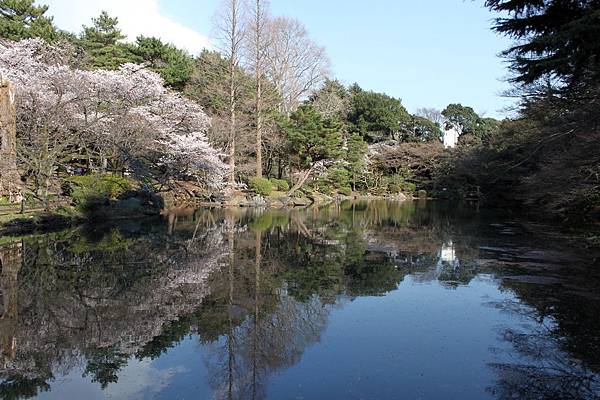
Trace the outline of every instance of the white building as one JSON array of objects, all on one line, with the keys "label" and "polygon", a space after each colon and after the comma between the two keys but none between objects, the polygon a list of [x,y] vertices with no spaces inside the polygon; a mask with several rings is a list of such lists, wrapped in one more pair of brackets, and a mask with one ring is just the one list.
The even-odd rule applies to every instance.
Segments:
[{"label": "white building", "polygon": [[450,125],[445,128],[444,131],[443,139],[443,143],[446,148],[455,148],[458,143],[458,139],[461,133],[459,128],[455,126]]}]

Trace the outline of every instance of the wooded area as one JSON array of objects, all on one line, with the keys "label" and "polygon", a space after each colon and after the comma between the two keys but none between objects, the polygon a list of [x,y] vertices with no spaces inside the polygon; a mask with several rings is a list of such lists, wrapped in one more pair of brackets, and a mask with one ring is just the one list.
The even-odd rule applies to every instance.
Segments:
[{"label": "wooded area", "polygon": [[[223,0],[215,16],[216,48],[192,55],[157,38],[141,37],[127,43],[116,19],[103,12],[78,34],[62,31],[34,0],[0,1],[0,36],[4,39],[0,53],[0,74],[16,86],[17,180],[14,170],[3,165],[0,181],[4,202],[12,201],[7,184],[24,189],[23,194],[41,199],[73,193],[75,175],[122,176],[128,189],[182,194],[211,200],[230,197],[243,190],[262,195],[302,196],[312,193],[337,196],[406,194],[447,198],[475,198],[497,206],[524,207],[542,215],[566,219],[593,218],[600,210],[600,150],[598,142],[599,68],[600,6],[594,1],[545,2],[488,0],[485,5],[501,15],[494,29],[515,39],[516,45],[503,54],[511,63],[515,96],[521,97],[518,117],[501,121],[479,115],[469,106],[451,103],[443,110],[421,108],[412,116],[397,98],[363,89],[356,83],[347,87],[332,77],[325,49],[317,44],[300,21],[286,16],[271,16],[268,1]],[[461,133],[456,149],[443,149],[443,130],[452,128]],[[110,199],[124,191],[93,194]],[[12,162],[3,152],[2,163]]]}]

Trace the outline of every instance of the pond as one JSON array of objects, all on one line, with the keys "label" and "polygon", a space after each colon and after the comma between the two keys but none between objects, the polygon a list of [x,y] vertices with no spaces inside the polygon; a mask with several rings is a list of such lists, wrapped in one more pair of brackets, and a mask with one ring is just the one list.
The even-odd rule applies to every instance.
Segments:
[{"label": "pond", "polygon": [[321,207],[295,210],[221,209],[182,210],[156,219],[123,222],[116,226],[94,226],[18,239],[0,238],[1,283],[0,364],[0,398],[5,399],[506,399],[595,399],[600,397],[600,272],[597,255],[580,251],[546,226],[520,224],[510,217],[467,206],[430,202],[348,202]]}]

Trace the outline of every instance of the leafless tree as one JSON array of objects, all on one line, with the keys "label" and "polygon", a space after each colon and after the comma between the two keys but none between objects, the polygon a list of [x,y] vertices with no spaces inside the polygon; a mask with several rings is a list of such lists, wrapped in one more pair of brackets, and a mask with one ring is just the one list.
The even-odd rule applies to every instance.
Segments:
[{"label": "leafless tree", "polygon": [[250,68],[254,74],[255,82],[255,123],[256,145],[256,176],[260,178],[263,174],[262,167],[262,141],[264,125],[264,102],[263,85],[266,73],[266,60],[268,49],[270,43],[268,31],[269,15],[269,2],[266,0],[253,0],[250,9],[250,17],[248,25],[248,50],[250,62]]},{"label": "leafless tree", "polygon": [[311,40],[305,27],[300,21],[286,17],[276,17],[269,23],[270,44],[267,59],[268,76],[276,87],[281,97],[280,111],[287,113],[293,112],[302,99],[322,84],[329,71],[329,61],[324,48],[317,45]]},{"label": "leafless tree", "polygon": [[427,119],[435,123],[439,126],[442,127],[444,123],[445,119],[440,110],[433,108],[424,107],[416,110],[416,115]]},{"label": "leafless tree", "polygon": [[243,4],[242,0],[222,0],[214,20],[215,34],[221,52],[229,61],[228,73],[229,77],[229,168],[229,182],[231,185],[235,184],[235,173],[236,135],[237,127],[236,122],[239,82],[239,68],[241,52],[245,35],[245,31],[243,21]]}]

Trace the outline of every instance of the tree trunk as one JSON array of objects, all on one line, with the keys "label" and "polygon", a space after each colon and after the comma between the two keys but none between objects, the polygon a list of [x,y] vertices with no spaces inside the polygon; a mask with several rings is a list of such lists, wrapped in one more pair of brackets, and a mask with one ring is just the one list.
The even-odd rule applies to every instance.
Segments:
[{"label": "tree trunk", "polygon": [[229,85],[230,119],[229,144],[230,148],[229,155],[229,184],[233,187],[235,183],[235,163],[236,141],[236,105],[237,100],[236,95],[236,73],[239,43],[238,42],[238,8],[237,0],[232,0],[230,12],[231,24],[229,36],[231,41],[230,40]]},{"label": "tree trunk", "polygon": [[263,126],[262,103],[262,44],[262,23],[263,25],[262,16],[261,0],[256,0],[255,7],[255,19],[254,23],[255,37],[255,68],[256,90],[256,174],[257,178],[262,178],[262,134]]},{"label": "tree trunk", "polygon": [[287,194],[287,196],[291,196],[304,185],[315,169],[323,164],[322,162],[318,162],[314,164],[308,169],[301,173],[301,177],[300,178],[295,185],[291,188]]},{"label": "tree trunk", "polygon": [[20,175],[17,169],[16,130],[15,90],[11,82],[2,77],[0,79],[0,196],[4,196],[8,197],[9,201],[16,203],[20,201],[22,188],[21,185]]}]

